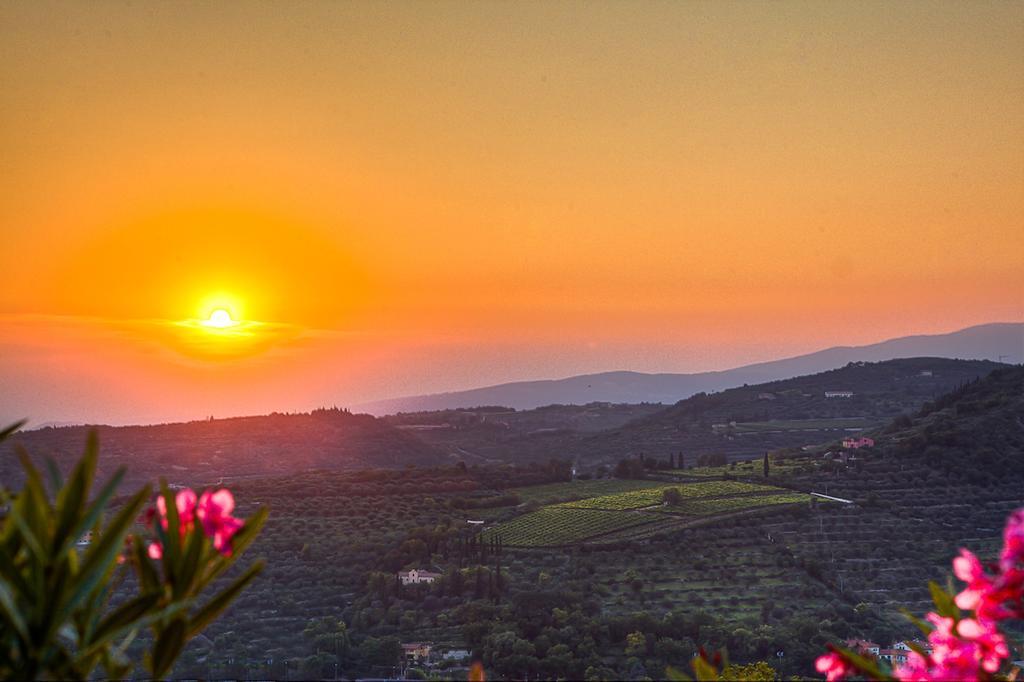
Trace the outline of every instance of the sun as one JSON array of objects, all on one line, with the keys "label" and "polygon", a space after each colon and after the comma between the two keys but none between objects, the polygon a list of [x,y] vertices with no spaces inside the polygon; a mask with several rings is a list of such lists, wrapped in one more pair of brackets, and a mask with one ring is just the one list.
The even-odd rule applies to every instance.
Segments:
[{"label": "sun", "polygon": [[263,350],[287,333],[291,326],[254,320],[243,314],[240,298],[223,294],[209,297],[198,306],[197,316],[170,322],[174,327],[182,332],[176,337],[187,354],[205,359],[231,359],[254,354]]},{"label": "sun", "polygon": [[218,308],[212,311],[208,319],[201,322],[205,326],[220,329],[236,326],[238,323],[232,317],[229,311],[223,308]]}]

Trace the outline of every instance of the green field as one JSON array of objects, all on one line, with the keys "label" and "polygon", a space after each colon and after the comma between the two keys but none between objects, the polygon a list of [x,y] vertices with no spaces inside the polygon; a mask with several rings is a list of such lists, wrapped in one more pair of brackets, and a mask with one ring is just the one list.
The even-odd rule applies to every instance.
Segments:
[{"label": "green field", "polygon": [[748,509],[784,504],[805,503],[811,501],[811,496],[803,493],[781,493],[783,494],[762,495],[709,499],[688,499],[678,506],[666,508],[666,512],[674,513],[697,517],[709,516]]},{"label": "green field", "polygon": [[623,541],[632,541],[641,540],[668,533],[685,527],[694,525],[694,519],[666,514],[644,514],[661,519],[654,522],[636,526],[632,526],[604,534],[586,541],[585,544],[592,545],[605,545]]},{"label": "green field", "polygon": [[658,516],[631,512],[615,512],[550,506],[524,515],[484,532],[485,540],[495,535],[500,536],[503,545],[523,547],[557,546],[577,543],[595,536],[629,527],[658,522]]},{"label": "green field", "polygon": [[[585,499],[550,504],[484,531],[484,538],[500,536],[504,544],[511,547],[532,547],[559,546],[584,542],[603,542],[652,536],[706,517],[769,506],[807,502],[811,496],[801,493],[792,493],[774,486],[732,480],[695,482],[670,485],[648,481],[592,481],[546,485],[516,489],[521,498],[535,501],[563,499],[567,496],[580,495]],[[664,489],[678,489],[683,500],[679,506],[661,507]],[[655,514],[642,510],[655,507]]]},{"label": "green field", "polygon": [[554,503],[657,487],[664,484],[659,482],[640,480],[591,480],[587,481],[575,481],[517,488],[509,490],[518,495],[522,502],[536,502],[542,504],[550,504]]},{"label": "green field", "polygon": [[[714,467],[691,467],[683,469],[672,469],[660,470],[655,473],[661,473],[675,475],[682,475],[714,478],[721,477],[730,472],[729,466],[716,466]],[[746,465],[746,463],[740,463],[740,467]],[[751,467],[749,471],[754,471]]]},{"label": "green field", "polygon": [[588,498],[572,502],[565,503],[559,506],[582,509],[628,510],[654,506],[662,502],[663,492],[667,489],[674,488],[678,490],[683,498],[700,498],[773,492],[781,491],[778,487],[735,481],[709,481],[689,484],[668,485]]},{"label": "green field", "polygon": [[[761,478],[763,474],[763,465],[761,457],[750,460],[733,462],[725,466],[702,467],[694,467],[683,469],[660,470],[654,473],[664,474],[714,478],[728,475],[742,477],[756,477]],[[784,473],[815,465],[819,463],[806,456],[802,456],[770,462],[770,473]]]},{"label": "green field", "polygon": [[878,421],[858,417],[856,418],[809,419],[779,420],[773,420],[757,422],[740,422],[735,425],[735,431],[739,433],[749,433],[778,431],[811,430],[862,429],[869,429],[880,425]]}]

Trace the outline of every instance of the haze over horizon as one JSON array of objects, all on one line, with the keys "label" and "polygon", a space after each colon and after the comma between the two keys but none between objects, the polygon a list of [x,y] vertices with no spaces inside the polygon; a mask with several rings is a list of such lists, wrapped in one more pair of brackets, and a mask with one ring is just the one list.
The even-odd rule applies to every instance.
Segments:
[{"label": "haze over horizon", "polygon": [[[740,385],[811,374],[842,366],[851,359],[864,359],[874,362],[884,359],[915,357],[942,357],[962,359],[985,359],[1018,363],[1024,358],[1024,323],[990,323],[942,334],[900,337],[863,345],[833,346],[793,356],[771,357],[738,365],[672,372],[605,369],[567,376],[514,377],[494,384],[470,384],[423,394],[389,395],[366,401],[340,399],[328,386],[321,402],[289,405],[274,391],[261,393],[247,401],[232,403],[219,394],[212,397],[220,403],[211,402],[209,389],[191,394],[195,401],[172,413],[163,407],[128,405],[117,395],[110,395],[103,384],[79,386],[79,404],[62,404],[67,395],[60,389],[28,397],[32,385],[11,383],[0,397],[0,423],[23,418],[25,405],[37,407],[43,415],[55,403],[61,409],[80,409],[86,404],[85,411],[52,414],[49,419],[31,418],[25,428],[67,424],[141,425],[191,421],[205,419],[255,416],[283,412],[305,412],[322,407],[343,407],[379,416],[400,411],[415,411],[498,404],[524,409],[555,403],[583,404],[595,400],[627,403],[660,402],[671,404],[698,391],[716,391]],[[589,397],[548,397],[543,389],[532,399],[516,395],[515,387],[524,386],[531,390],[543,385],[577,381],[593,376],[635,373],[656,379],[655,386],[645,388],[629,381],[618,389],[614,381],[597,395],[585,390],[551,395]],[[670,376],[683,380],[674,387],[663,382]],[[505,400],[500,397],[507,386],[514,389]],[[691,386],[688,377],[699,380]],[[190,387],[179,388],[183,395]]]},{"label": "haze over horizon", "polygon": [[[620,369],[648,372],[697,372],[993,322],[1024,322],[1024,6],[1017,4],[644,3],[642,13],[625,4],[346,4],[307,2],[239,5],[11,2],[0,5],[0,159],[0,416],[122,423],[285,411]],[[208,324],[216,309],[231,315],[223,327]]]}]

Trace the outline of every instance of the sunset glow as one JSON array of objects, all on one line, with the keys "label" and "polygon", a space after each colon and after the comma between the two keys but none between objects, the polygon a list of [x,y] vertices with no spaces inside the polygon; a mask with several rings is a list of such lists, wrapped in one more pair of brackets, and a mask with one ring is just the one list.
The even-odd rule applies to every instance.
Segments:
[{"label": "sunset glow", "polygon": [[[285,394],[296,408],[614,369],[657,372],[707,370],[915,333],[938,333],[991,321],[1024,321],[1024,107],[1020,4],[804,3],[650,3],[642,13],[623,3],[598,3],[587,13],[566,4],[466,4],[435,13],[429,4],[299,4],[290,24],[276,7],[20,3],[0,7],[6,83],[0,115],[0,231],[0,366],[29,397],[52,382],[50,357],[67,358],[60,372],[87,378],[108,353],[111,373],[142,372],[132,409],[151,418],[196,402],[171,393],[212,383],[234,387],[220,414],[264,410]],[[90,401],[69,397],[68,416]],[[41,57],[38,45],[63,45]]]},{"label": "sunset glow", "polygon": [[0,679],[493,680],[799,679],[998,680],[1021,678],[1024,560],[1024,0],[238,0],[226,1],[4,0],[0,5],[0,524]]},{"label": "sunset glow", "polygon": [[224,309],[216,309],[211,313],[209,318],[203,322],[204,326],[220,329],[236,326],[238,323],[233,319],[228,311]]}]

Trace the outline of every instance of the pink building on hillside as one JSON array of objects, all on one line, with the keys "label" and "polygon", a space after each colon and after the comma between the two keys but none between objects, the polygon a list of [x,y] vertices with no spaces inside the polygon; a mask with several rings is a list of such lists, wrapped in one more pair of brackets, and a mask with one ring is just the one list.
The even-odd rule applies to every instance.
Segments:
[{"label": "pink building on hillside", "polygon": [[875,441],[871,438],[866,437],[854,438],[850,437],[843,440],[842,443],[843,447],[847,449],[857,449],[865,447],[872,447],[875,445]]}]

